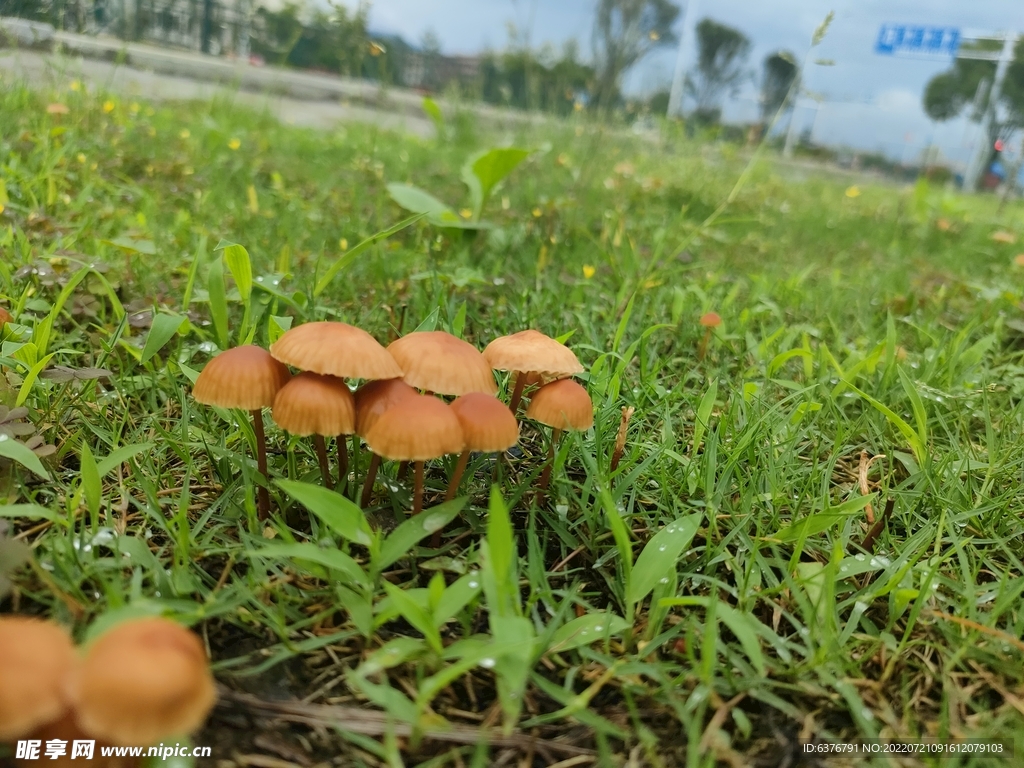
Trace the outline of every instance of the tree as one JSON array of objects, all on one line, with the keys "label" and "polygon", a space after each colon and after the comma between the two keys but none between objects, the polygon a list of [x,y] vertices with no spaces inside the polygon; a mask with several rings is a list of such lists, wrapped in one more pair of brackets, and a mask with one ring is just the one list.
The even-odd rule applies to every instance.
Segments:
[{"label": "tree", "polygon": [[[970,104],[972,108],[970,119],[976,122],[980,121],[985,113],[997,64],[993,61],[957,58],[950,69],[933,77],[927,84],[923,96],[923,106],[926,113],[935,121],[945,121],[958,117]],[[989,145],[994,145],[995,139],[1002,135],[1007,138],[1018,128],[1024,127],[1024,39],[1018,41],[1014,50],[1014,58],[1007,71],[1001,92],[995,119],[990,127]],[[998,52],[1002,46],[998,41],[982,41],[962,45],[963,50],[987,51]],[[977,109],[973,109],[975,98],[979,93],[982,97]]]},{"label": "tree", "polygon": [[787,51],[779,51],[769,55],[763,62],[763,75],[761,85],[761,125],[768,125],[783,105],[797,77],[798,69],[794,55]]},{"label": "tree", "polygon": [[598,0],[593,33],[594,58],[598,75],[595,96],[602,108],[608,109],[617,98],[620,78],[629,69],[657,47],[674,43],[676,38],[671,28],[680,12],[679,7],[670,0]]},{"label": "tree", "polygon": [[721,110],[721,100],[726,95],[734,95],[747,77],[744,67],[751,48],[750,40],[740,31],[705,17],[696,27],[698,55],[695,77],[687,76],[686,91],[696,102],[695,116],[700,120],[715,121]]}]

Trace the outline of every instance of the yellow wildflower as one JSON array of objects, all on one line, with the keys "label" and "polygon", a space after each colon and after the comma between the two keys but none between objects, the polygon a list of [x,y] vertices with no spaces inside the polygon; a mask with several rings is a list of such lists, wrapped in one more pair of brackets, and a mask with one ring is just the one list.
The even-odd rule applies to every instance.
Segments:
[{"label": "yellow wildflower", "polygon": [[582,269],[583,273],[585,279],[589,279],[593,277],[596,272],[596,268],[591,265],[584,265]]},{"label": "yellow wildflower", "polygon": [[111,100],[107,100],[103,103],[102,108],[104,113],[108,113],[112,112],[115,108],[115,103]]},{"label": "yellow wildflower", "polygon": [[232,150],[238,150],[241,145],[240,139],[233,137],[228,143],[228,147]]},{"label": "yellow wildflower", "polygon": [[849,198],[855,198],[861,195],[859,188],[855,185],[854,185],[847,188],[845,192],[845,196]]}]

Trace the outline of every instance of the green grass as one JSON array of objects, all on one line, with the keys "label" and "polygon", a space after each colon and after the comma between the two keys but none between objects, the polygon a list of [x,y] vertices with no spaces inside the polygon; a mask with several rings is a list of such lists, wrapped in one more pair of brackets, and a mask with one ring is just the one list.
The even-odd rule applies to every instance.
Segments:
[{"label": "green grass", "polygon": [[[161,613],[190,624],[205,637],[222,683],[263,697],[389,709],[396,721],[430,730],[440,723],[504,726],[593,749],[598,764],[709,765],[776,759],[799,738],[1010,738],[1024,732],[1023,316],[1023,207],[927,188],[864,183],[855,190],[821,175],[796,183],[768,160],[758,161],[722,215],[706,221],[733,190],[746,161],[732,147],[667,140],[662,146],[610,135],[586,121],[504,136],[461,119],[436,143],[353,125],[329,134],[296,130],[223,102],[150,107],[69,88],[41,95],[7,83],[0,92],[0,302],[16,315],[0,346],[0,402],[26,405],[36,429],[57,451],[35,475],[21,452],[0,463],[0,514],[32,549],[32,564],[15,570],[1,610],[49,615],[85,639],[125,615]],[[250,424],[238,416],[196,405],[189,379],[225,341],[267,344],[290,320],[345,319],[387,340],[422,324],[454,331],[481,347],[496,336],[530,327],[570,339],[596,407],[595,428],[561,443],[548,504],[538,508],[530,491],[542,468],[546,438],[524,423],[522,455],[502,464],[493,490],[490,464],[470,464],[464,505],[437,552],[408,525],[385,536],[345,503],[288,481],[318,482],[312,446],[270,427],[273,517],[256,522]],[[409,216],[388,197],[387,183],[414,183],[460,210],[471,205],[458,170],[474,150],[507,141],[536,150],[493,195],[482,216],[498,226],[489,232],[444,231],[421,220],[363,251],[316,296],[315,283],[347,249]],[[338,728],[297,736],[294,725],[278,737],[293,749],[354,765],[490,765],[511,747],[354,735]],[[217,715],[196,742],[230,753],[260,751],[239,720]],[[410,489],[391,478],[372,518],[387,531],[405,519]],[[222,263],[221,239],[246,247],[254,277],[250,302]],[[609,467],[623,406],[636,408],[619,468]],[[113,372],[108,379],[36,377],[54,365]],[[451,460],[428,468],[428,506],[439,503]],[[891,516],[866,554],[866,503],[879,518],[891,502]],[[723,317],[701,360],[699,316],[711,309]],[[866,498],[857,481],[862,452],[874,455]],[[71,109],[64,117],[45,111],[57,99]],[[534,765],[567,755],[537,752]],[[943,765],[988,765],[978,757]]]}]

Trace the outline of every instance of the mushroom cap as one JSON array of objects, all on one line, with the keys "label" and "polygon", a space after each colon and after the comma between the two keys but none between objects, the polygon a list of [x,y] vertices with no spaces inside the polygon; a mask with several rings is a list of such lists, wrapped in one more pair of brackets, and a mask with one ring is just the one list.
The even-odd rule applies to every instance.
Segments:
[{"label": "mushroom cap", "polygon": [[289,329],[270,348],[271,354],[278,360],[301,370],[347,378],[355,378],[371,380],[402,377],[402,370],[379,342],[366,331],[348,324],[339,322],[324,321],[305,323]]},{"label": "mushroom cap", "polygon": [[0,329],[7,323],[13,321],[13,316],[4,308],[0,306]]},{"label": "mushroom cap", "polygon": [[453,401],[450,406],[455,413],[461,425],[465,442],[465,450],[485,452],[489,453],[506,450],[517,443],[519,436],[519,425],[508,407],[495,397],[481,393],[469,393]]},{"label": "mushroom cap", "polygon": [[336,377],[307,372],[302,372],[292,378],[278,393],[274,401],[272,415],[275,422],[284,430],[298,436],[320,435],[327,436],[353,434],[355,426],[355,408],[353,395],[343,380]]},{"label": "mushroom cap", "polygon": [[708,312],[701,316],[699,320],[700,325],[709,328],[717,327],[722,324],[722,319],[718,313],[711,311],[713,312]]},{"label": "mushroom cap", "polygon": [[367,432],[385,411],[405,397],[418,395],[416,390],[399,378],[372,381],[365,384],[356,391],[354,396],[355,406],[355,433],[361,437],[365,438]]},{"label": "mushroom cap", "polygon": [[526,412],[526,417],[560,430],[584,431],[593,425],[593,405],[590,397],[585,388],[571,379],[563,379],[542,386],[533,396]]},{"label": "mushroom cap", "polygon": [[0,743],[23,738],[38,728],[56,720],[67,710],[68,704],[63,692],[64,681],[76,664],[77,658],[72,640],[66,631],[57,624],[32,617],[11,616],[0,618]]},{"label": "mushroom cap", "polygon": [[499,370],[522,371],[529,371],[555,375],[573,375],[584,370],[576,356],[568,347],[536,330],[526,330],[494,339],[485,349],[483,354],[492,368]]},{"label": "mushroom cap", "polygon": [[105,633],[91,645],[78,669],[69,679],[67,687],[80,727],[92,736],[117,746],[151,745],[169,737],[192,732],[201,725],[215,702],[216,694],[203,645],[196,635],[173,621],[158,617],[126,621]]},{"label": "mushroom cap", "polygon": [[277,361],[265,350],[259,347],[248,345],[233,348],[220,353],[207,363],[197,380],[193,389],[193,396],[196,401],[207,405],[248,410],[255,410],[271,406],[277,393],[291,379],[287,367]]},{"label": "mushroom cap", "polygon": [[365,440],[372,451],[385,459],[401,461],[423,461],[463,451],[465,444],[460,422],[451,407],[436,397],[421,395],[412,395],[401,400],[383,413],[366,433]]},{"label": "mushroom cap", "polygon": [[491,367],[479,351],[472,345],[444,331],[428,331],[424,332],[413,332],[391,343],[387,348],[404,372],[403,378],[405,382],[419,389],[445,395],[461,396],[470,392],[482,392],[493,395],[497,393],[497,386]]}]

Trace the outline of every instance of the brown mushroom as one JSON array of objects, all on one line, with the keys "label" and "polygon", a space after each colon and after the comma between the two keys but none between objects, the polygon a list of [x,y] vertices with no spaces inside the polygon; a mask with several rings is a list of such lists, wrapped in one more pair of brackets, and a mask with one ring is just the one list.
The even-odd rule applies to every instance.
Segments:
[{"label": "brown mushroom", "polygon": [[[270,347],[271,354],[278,360],[301,370],[347,379],[351,378],[369,380],[391,379],[403,376],[402,369],[380,343],[366,331],[345,323],[329,321],[303,323],[290,329]],[[345,442],[339,438],[337,445],[339,466],[348,464]],[[357,439],[353,436],[353,454],[357,447]]]},{"label": "brown mushroom", "polygon": [[403,380],[408,384],[425,392],[446,395],[459,396],[473,392],[482,392],[493,395],[497,393],[497,386],[490,366],[480,352],[472,345],[444,331],[412,332],[392,342],[387,348],[403,371]]},{"label": "brown mushroom", "polygon": [[699,320],[699,324],[705,328],[705,333],[699,345],[697,356],[698,360],[703,360],[706,354],[708,344],[714,329],[720,326],[722,322],[720,315],[713,311],[703,314]]},{"label": "brown mushroom", "polygon": [[365,440],[372,451],[384,458],[392,460],[415,462],[415,481],[413,514],[418,514],[422,509],[424,461],[449,454],[462,452],[465,445],[460,423],[452,408],[438,398],[422,395],[413,395],[402,399],[382,414],[366,433]]},{"label": "brown mushroom", "polygon": [[538,331],[530,329],[495,339],[484,349],[483,355],[493,369],[516,372],[514,388],[509,405],[512,412],[516,412],[525,387],[537,383],[541,383],[582,372],[584,369],[573,352],[568,347]]},{"label": "brown mushroom", "polygon": [[39,729],[60,720],[70,707],[64,692],[65,681],[78,661],[72,640],[66,630],[52,622],[30,617],[11,616],[0,618],[0,742],[22,739]]},{"label": "brown mushroom", "polygon": [[519,434],[519,426],[510,409],[495,397],[480,393],[471,393],[455,399],[450,406],[458,418],[462,428],[465,446],[452,475],[446,497],[446,501],[454,498],[467,464],[470,452],[481,452],[490,453],[507,450],[518,442]]},{"label": "brown mushroom", "polygon": [[526,417],[552,428],[552,435],[548,453],[548,460],[541,476],[538,488],[538,502],[542,502],[549,483],[554,457],[554,450],[562,431],[585,431],[593,425],[593,405],[590,397],[585,388],[571,379],[562,379],[543,386],[534,395],[527,409]]},{"label": "brown mushroom", "polygon": [[[312,435],[324,483],[328,489],[333,488],[324,436],[336,436],[339,444],[344,444],[344,436],[355,433],[354,397],[344,381],[336,377],[308,372],[304,372],[295,376],[278,392],[273,405],[272,415],[279,427],[292,434],[304,437]],[[347,475],[347,466],[343,466],[348,453],[339,449],[339,482],[343,483]]]},{"label": "brown mushroom", "polygon": [[88,734],[115,746],[152,745],[165,738],[192,732],[201,726],[215,702],[216,694],[203,645],[198,636],[176,623],[165,618],[145,618],[123,622],[103,634],[89,647],[81,664],[71,675],[67,684],[67,692],[73,704],[77,723]]},{"label": "brown mushroom", "polygon": [[266,442],[261,409],[272,406],[278,391],[291,379],[287,367],[273,358],[267,351],[255,346],[242,346],[224,351],[212,359],[201,372],[194,386],[193,395],[196,401],[207,405],[248,410],[252,415],[257,446],[257,464],[265,482],[258,485],[259,514],[262,520],[269,516],[270,504],[269,493],[265,483],[269,481],[266,454]]},{"label": "brown mushroom", "polygon": [[[417,395],[415,389],[399,378],[367,382],[355,392],[355,434],[365,439],[367,432],[385,411],[405,397]],[[373,453],[364,484],[360,503],[363,508],[369,506],[373,487],[381,459],[378,454]]]}]

